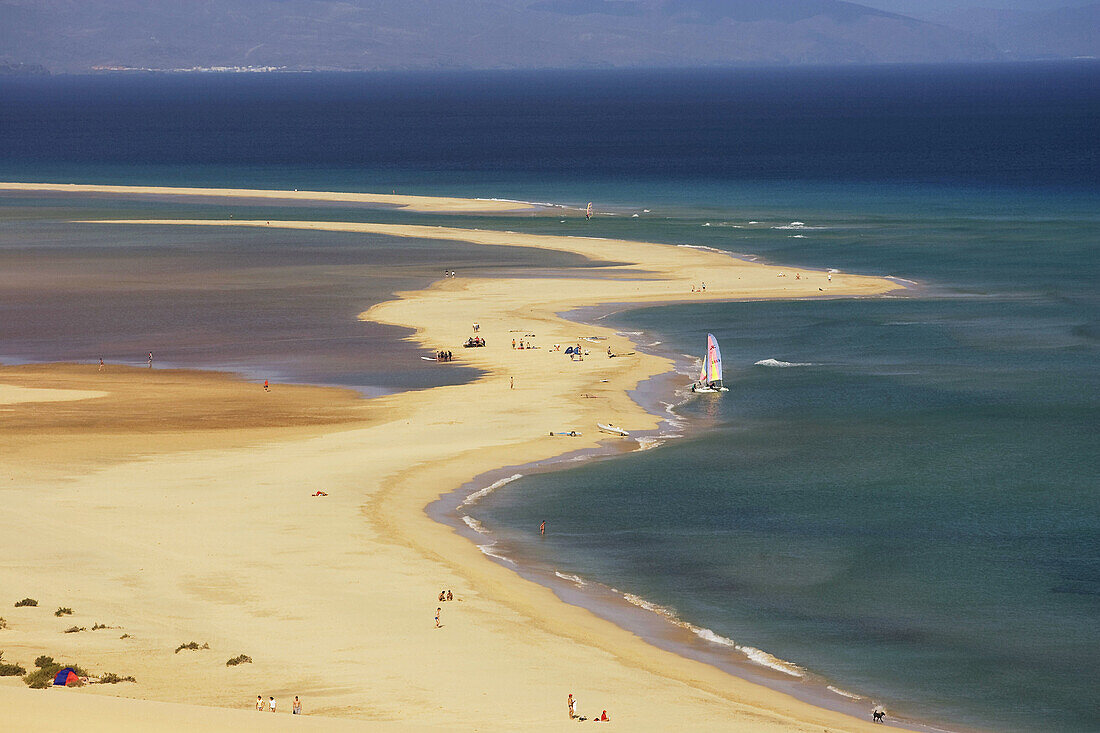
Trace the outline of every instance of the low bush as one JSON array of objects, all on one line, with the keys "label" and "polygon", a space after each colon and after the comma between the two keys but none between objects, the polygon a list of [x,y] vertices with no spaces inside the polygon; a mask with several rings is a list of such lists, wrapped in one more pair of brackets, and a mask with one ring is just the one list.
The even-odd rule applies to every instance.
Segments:
[{"label": "low bush", "polygon": [[[87,677],[88,673],[78,665],[72,664],[61,664],[53,661],[51,657],[42,657],[36,659],[37,669],[25,675],[23,679],[28,686],[34,689],[43,689],[52,686],[54,679],[59,671],[66,667],[71,667],[78,677]],[[44,664],[37,664],[42,660]]]},{"label": "low bush", "polygon": [[226,666],[236,666],[245,663],[252,663],[253,659],[249,656],[242,654],[230,659],[226,661]]},{"label": "low bush", "polygon": [[36,607],[38,604],[37,600],[29,598],[25,598],[13,604],[16,607]]},{"label": "low bush", "polygon": [[185,644],[181,644],[175,649],[175,653],[179,653],[180,651],[185,649],[190,650],[204,650],[210,648],[208,643],[205,643],[200,646],[197,642],[192,641]]},{"label": "low bush", "polygon": [[132,682],[136,683],[136,679],[132,676],[127,676],[123,677],[113,673],[107,673],[102,675],[101,675],[98,681],[101,684],[116,684],[122,682]]},{"label": "low bush", "polygon": [[7,623],[5,619],[1,617],[0,618],[0,630],[7,628]]},{"label": "low bush", "polygon": [[8,663],[4,663],[2,659],[3,655],[3,651],[0,651],[0,676],[20,676],[26,673],[26,669],[17,664]]},{"label": "low bush", "polygon": [[86,630],[86,628],[77,626],[74,625],[63,632],[66,633],[73,633],[82,632]]},{"label": "low bush", "polygon": [[55,617],[60,617],[64,615],[72,615],[73,612],[71,608],[67,607],[59,607],[54,613]]},{"label": "low bush", "polygon": [[127,633],[125,633],[118,638],[123,639],[131,638],[129,637],[131,636]]},{"label": "low bush", "polygon": [[41,655],[35,659],[35,665],[37,668],[41,668],[53,665],[55,665],[55,661],[51,656]]},{"label": "low bush", "polygon": [[97,630],[110,628],[105,624],[99,623],[95,623],[92,628],[93,631]]}]

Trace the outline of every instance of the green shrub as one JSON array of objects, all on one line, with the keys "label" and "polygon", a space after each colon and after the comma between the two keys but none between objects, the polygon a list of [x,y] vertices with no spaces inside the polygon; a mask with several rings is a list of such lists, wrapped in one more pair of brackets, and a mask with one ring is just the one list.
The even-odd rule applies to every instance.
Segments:
[{"label": "green shrub", "polygon": [[26,606],[31,607],[36,607],[38,604],[37,600],[29,598],[25,598],[13,604],[16,607],[22,607]]},{"label": "green shrub", "polygon": [[208,643],[205,643],[200,646],[197,642],[193,641],[184,644],[180,644],[175,650],[175,654],[184,649],[191,650],[204,650],[210,648]]},{"label": "green shrub", "polygon": [[49,662],[39,665],[37,669],[25,675],[23,679],[28,686],[34,689],[43,689],[52,686],[53,680],[59,671],[66,667],[71,667],[78,677],[87,677],[88,673],[78,665],[72,664],[63,664],[55,662],[49,657],[39,657],[36,661],[36,665],[41,661],[49,660]]},{"label": "green shrub", "polygon": [[100,676],[99,681],[100,684],[116,684],[122,682],[132,682],[136,683],[136,679],[132,676],[127,676],[123,677],[113,673],[107,673]]},{"label": "green shrub", "polygon": [[4,652],[0,651],[0,676],[19,676],[25,674],[26,672],[25,668],[17,664],[5,663],[2,661],[3,653]]},{"label": "green shrub", "polygon": [[245,663],[252,663],[253,659],[249,656],[242,654],[230,659],[226,661],[226,666],[236,666]]},{"label": "green shrub", "polygon": [[97,630],[111,628],[106,625],[101,623],[95,623],[92,628],[93,631]]},{"label": "green shrub", "polygon": [[37,668],[41,668],[53,665],[55,665],[55,661],[51,656],[41,655],[35,659],[35,665]]},{"label": "green shrub", "polygon": [[72,615],[73,612],[71,608],[65,607],[59,607],[54,613],[55,617],[60,617],[64,615]]},{"label": "green shrub", "polygon": [[86,627],[79,627],[74,625],[63,632],[66,633],[74,633],[86,631]]},{"label": "green shrub", "polygon": [[0,617],[0,630],[7,628],[7,624],[6,620],[2,617]]},{"label": "green shrub", "polygon": [[123,639],[131,638],[129,637],[131,636],[127,633],[125,633],[118,638]]}]

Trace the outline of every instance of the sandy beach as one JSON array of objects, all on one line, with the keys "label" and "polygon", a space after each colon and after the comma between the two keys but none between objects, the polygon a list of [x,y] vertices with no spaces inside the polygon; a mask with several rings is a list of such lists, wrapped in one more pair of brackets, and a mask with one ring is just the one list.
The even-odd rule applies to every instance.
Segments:
[{"label": "sandy beach", "polygon": [[207,199],[222,199],[299,202],[307,203],[328,202],[353,204],[377,208],[393,208],[407,211],[458,214],[495,214],[547,211],[561,212],[560,207],[551,207],[543,204],[487,199],[347,192],[330,192],[287,190],[243,189],[76,184],[0,182],[0,191],[99,195],[129,197],[179,197]]},{"label": "sandy beach", "polygon": [[[7,511],[0,515],[0,646],[5,660],[30,667],[39,653],[139,681],[74,689],[28,690],[17,677],[0,678],[0,706],[11,725],[112,731],[264,729],[289,724],[256,718],[255,696],[275,696],[282,716],[298,694],[310,729],[560,730],[570,726],[565,696],[576,695],[579,713],[592,719],[605,709],[620,730],[819,731],[872,729],[870,721],[832,712],[659,649],[486,558],[473,543],[423,513],[428,503],[491,470],[550,458],[616,438],[597,432],[596,422],[611,422],[633,432],[654,429],[660,421],[628,398],[629,389],[673,366],[604,327],[579,325],[560,315],[582,306],[778,298],[877,296],[898,287],[886,279],[747,262],[709,249],[616,240],[421,226],[326,222],[147,220],[123,222],[134,226],[242,226],[372,233],[559,250],[614,264],[576,277],[453,277],[372,307],[359,318],[411,328],[426,352],[447,348],[486,375],[472,383],[361,400],[351,391],[307,386],[262,386],[222,374],[79,363],[0,367],[0,485]],[[369,200],[424,211],[505,211],[480,201],[452,209],[453,199]],[[141,189],[144,193],[254,197],[261,192],[200,189]],[[579,343],[591,351],[579,362],[553,349]],[[486,348],[462,349],[476,322]],[[579,430],[582,438],[549,438],[550,430]],[[535,349],[514,350],[511,339],[524,334]],[[452,589],[456,600],[437,603],[439,589]],[[58,187],[104,193],[124,187]],[[25,596],[39,600],[37,607],[12,607]],[[226,666],[237,654],[249,655],[252,663]],[[209,649],[173,651],[191,640]],[[582,336],[605,337],[598,345],[578,340]]]}]

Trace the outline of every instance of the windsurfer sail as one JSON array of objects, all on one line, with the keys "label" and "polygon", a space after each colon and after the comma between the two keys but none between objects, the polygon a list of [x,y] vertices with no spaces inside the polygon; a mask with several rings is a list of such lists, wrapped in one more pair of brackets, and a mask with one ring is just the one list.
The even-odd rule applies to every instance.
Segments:
[{"label": "windsurfer sail", "polygon": [[703,361],[699,380],[691,386],[693,392],[723,392],[728,390],[723,384],[722,364],[721,355],[718,343],[713,334],[707,334],[707,351]]},{"label": "windsurfer sail", "polygon": [[593,202],[588,202],[585,215],[586,221],[591,219],[593,211]]}]

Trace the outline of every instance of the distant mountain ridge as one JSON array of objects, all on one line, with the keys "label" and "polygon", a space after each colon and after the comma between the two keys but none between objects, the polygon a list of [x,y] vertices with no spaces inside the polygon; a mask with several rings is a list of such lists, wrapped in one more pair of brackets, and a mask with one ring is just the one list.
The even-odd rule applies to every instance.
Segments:
[{"label": "distant mountain ridge", "polygon": [[0,0],[0,62],[37,64],[56,72],[79,72],[102,68],[278,67],[295,70],[322,69],[359,70],[666,67],[753,65],[990,61],[1006,58],[1003,48],[975,33],[839,0],[212,0],[201,3],[159,0]]}]

